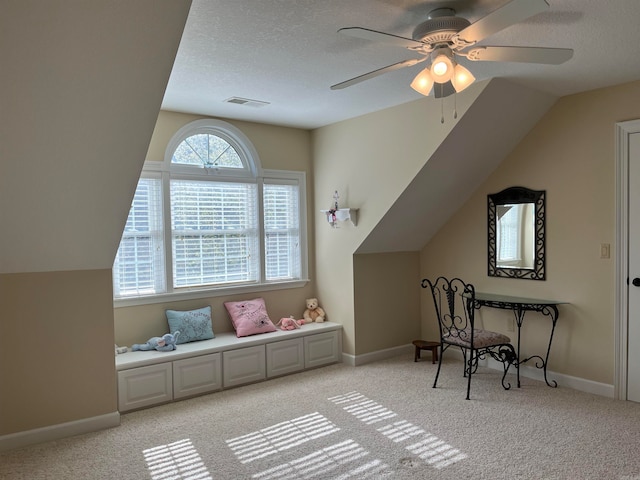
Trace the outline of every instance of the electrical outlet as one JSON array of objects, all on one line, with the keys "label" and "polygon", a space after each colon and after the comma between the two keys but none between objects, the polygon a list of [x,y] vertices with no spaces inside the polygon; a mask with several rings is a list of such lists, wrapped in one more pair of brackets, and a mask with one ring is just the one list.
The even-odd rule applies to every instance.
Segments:
[{"label": "electrical outlet", "polygon": [[515,319],[511,318],[507,319],[507,331],[510,332],[514,332],[515,330]]}]

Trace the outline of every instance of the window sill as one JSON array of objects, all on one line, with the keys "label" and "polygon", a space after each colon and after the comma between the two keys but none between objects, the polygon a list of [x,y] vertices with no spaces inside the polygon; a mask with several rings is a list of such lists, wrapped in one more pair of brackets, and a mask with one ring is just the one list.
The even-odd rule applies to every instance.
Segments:
[{"label": "window sill", "polygon": [[217,297],[248,293],[256,293],[268,291],[298,288],[304,287],[309,281],[309,279],[285,282],[271,283],[232,287],[190,290],[164,294],[130,298],[114,299],[113,303],[114,308],[118,308],[170,302],[195,299]]}]

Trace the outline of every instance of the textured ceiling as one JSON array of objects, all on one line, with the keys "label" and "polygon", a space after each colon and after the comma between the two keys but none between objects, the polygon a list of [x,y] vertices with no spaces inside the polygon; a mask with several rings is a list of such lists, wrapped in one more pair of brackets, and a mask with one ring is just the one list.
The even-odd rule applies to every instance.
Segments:
[{"label": "textured ceiling", "polygon": [[[164,99],[162,109],[304,128],[314,128],[421,98],[408,84],[423,67],[419,65],[391,72],[345,89],[332,91],[330,86],[353,77],[407,59],[420,57],[405,49],[337,34],[339,27],[358,26],[409,37],[414,27],[426,19],[429,12],[438,7],[452,7],[462,16],[473,22],[506,3],[502,0],[348,0],[194,0]],[[571,94],[640,79],[640,63],[638,59],[640,0],[548,0],[549,10],[492,35],[480,44],[573,48],[575,56],[563,65],[541,65],[460,61],[480,80],[500,76],[519,84],[558,96]],[[269,103],[261,107],[226,103],[230,97],[240,97]]]}]

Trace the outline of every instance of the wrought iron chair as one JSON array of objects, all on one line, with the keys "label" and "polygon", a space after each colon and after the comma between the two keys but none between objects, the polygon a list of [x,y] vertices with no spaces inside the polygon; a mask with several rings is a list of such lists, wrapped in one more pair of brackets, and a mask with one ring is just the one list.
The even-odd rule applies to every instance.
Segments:
[{"label": "wrought iron chair", "polygon": [[436,388],[444,353],[450,346],[459,347],[463,353],[464,363],[464,375],[467,379],[467,391],[466,400],[470,398],[471,377],[477,370],[479,360],[485,359],[487,355],[502,363],[504,371],[502,379],[502,385],[506,391],[512,386],[504,381],[511,365],[517,363],[517,355],[509,337],[503,334],[482,329],[475,328],[474,318],[475,306],[475,290],[473,284],[468,284],[458,278],[448,279],[441,276],[433,283],[427,279],[422,280],[422,288],[430,287],[433,298],[440,331],[441,343],[441,352],[433,388]]}]

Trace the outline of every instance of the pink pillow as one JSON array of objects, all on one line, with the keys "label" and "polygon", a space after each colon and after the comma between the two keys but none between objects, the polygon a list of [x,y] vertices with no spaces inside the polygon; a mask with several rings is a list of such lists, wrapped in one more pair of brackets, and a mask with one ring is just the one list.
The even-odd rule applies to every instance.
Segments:
[{"label": "pink pillow", "polygon": [[224,304],[230,317],[238,338],[240,337],[276,331],[276,328],[269,317],[267,313],[265,304],[263,298],[255,298],[257,299],[235,302],[225,302]]}]

